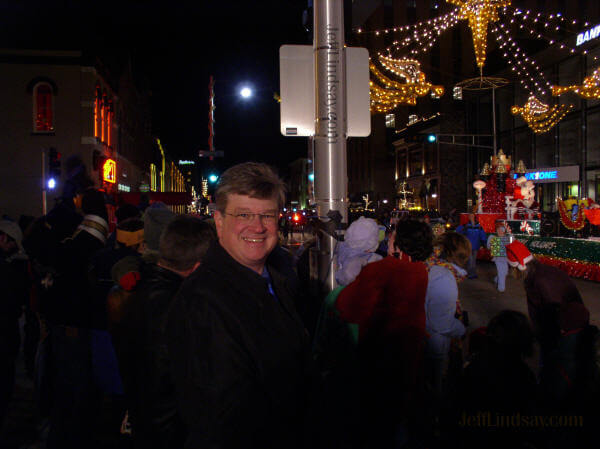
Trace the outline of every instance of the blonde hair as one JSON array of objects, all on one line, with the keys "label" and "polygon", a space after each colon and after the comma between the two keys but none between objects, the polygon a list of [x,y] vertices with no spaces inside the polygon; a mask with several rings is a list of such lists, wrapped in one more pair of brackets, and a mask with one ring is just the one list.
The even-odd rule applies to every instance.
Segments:
[{"label": "blonde hair", "polygon": [[438,237],[434,243],[435,246],[439,248],[441,258],[447,261],[462,267],[466,266],[468,260],[471,255],[471,245],[468,239],[464,236],[455,232],[446,232]]},{"label": "blonde hair", "polygon": [[215,194],[217,210],[224,213],[227,205],[228,197],[231,194],[245,195],[252,198],[265,199],[273,199],[277,201],[278,207],[280,210],[285,202],[286,186],[276,173],[273,168],[264,163],[246,162],[234,166],[226,170],[221,177]]}]

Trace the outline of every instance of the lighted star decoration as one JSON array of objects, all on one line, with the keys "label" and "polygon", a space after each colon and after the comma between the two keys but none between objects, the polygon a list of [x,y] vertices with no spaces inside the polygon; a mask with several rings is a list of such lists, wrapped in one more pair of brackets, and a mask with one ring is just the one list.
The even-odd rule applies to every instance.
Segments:
[{"label": "lighted star decoration", "polygon": [[551,107],[543,103],[534,96],[530,96],[528,100],[523,107],[516,106],[512,106],[511,111],[512,115],[521,115],[524,120],[533,131],[534,133],[539,134],[545,133],[555,126],[575,105],[555,105]]},{"label": "lighted star decoration", "polygon": [[420,65],[418,61],[414,60],[394,60],[391,58],[386,58],[382,65],[392,71],[396,76],[405,80],[405,82],[396,81],[390,78],[380,71],[373,62],[370,62],[370,70],[376,80],[370,80],[371,107],[371,111],[377,113],[389,112],[400,105],[416,105],[417,98],[425,96],[431,91],[434,96],[438,97],[444,94],[444,87],[439,85],[434,85],[426,81],[426,76],[420,69]]},{"label": "lighted star decoration", "polygon": [[570,91],[575,93],[581,97],[587,99],[600,99],[600,67],[598,67],[591,76],[584,78],[582,85],[560,86],[552,86],[552,95],[557,96]]},{"label": "lighted star decoration", "polygon": [[468,20],[472,33],[477,65],[482,73],[486,58],[488,24],[499,20],[498,9],[510,6],[512,0],[445,0],[449,3],[459,7],[459,19],[464,20]]}]

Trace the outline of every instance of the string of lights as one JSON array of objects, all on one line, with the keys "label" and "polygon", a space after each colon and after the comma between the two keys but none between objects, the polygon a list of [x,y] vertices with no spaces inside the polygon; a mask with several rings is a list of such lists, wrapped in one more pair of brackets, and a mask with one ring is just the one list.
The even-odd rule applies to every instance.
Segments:
[{"label": "string of lights", "polygon": [[458,8],[441,16],[435,17],[435,18],[413,24],[402,26],[395,27],[391,28],[387,28],[376,30],[365,30],[361,28],[357,28],[355,32],[358,34],[373,34],[378,35],[383,34],[387,34],[395,32],[407,32],[416,29],[420,27],[435,27],[437,23],[447,20],[451,16],[457,14]]},{"label": "string of lights", "polygon": [[567,105],[565,104],[549,106],[542,102],[532,95],[522,107],[516,105],[511,107],[511,113],[514,115],[520,115],[532,130],[536,134],[541,134],[547,132],[552,128],[569,112],[573,109],[574,105]]},{"label": "string of lights", "polygon": [[[524,21],[527,20],[540,25],[543,23],[544,28],[552,28],[556,31],[563,29],[568,32],[576,33],[565,28],[560,25],[572,25],[574,26],[581,23],[575,19],[571,20],[567,19],[560,13],[553,13],[548,15],[541,13],[536,14],[528,10],[522,10],[509,5],[504,8],[504,12],[515,18],[518,18]],[[581,25],[585,27],[589,25],[588,22],[585,22]],[[554,23],[556,20],[558,24]]]},{"label": "string of lights", "polygon": [[[410,53],[413,57],[418,54],[428,50],[434,45],[440,35],[446,30],[455,26],[459,20],[456,12],[452,12],[440,17],[442,20],[437,24],[421,30],[415,29],[412,34],[408,35],[400,41],[396,40],[382,52],[378,52],[378,55],[385,53],[390,56],[397,52],[401,52]],[[412,46],[418,47],[412,49],[408,52],[405,50]]]},{"label": "string of lights", "polygon": [[508,62],[511,70],[519,76],[520,82],[526,90],[532,94],[536,92],[542,95],[546,95],[546,89],[550,90],[552,87],[551,83],[545,78],[541,69],[533,57],[526,54],[513,39],[503,23],[490,27],[497,41],[502,55]]},{"label": "string of lights", "polygon": [[[572,54],[578,53],[579,54],[587,55],[588,51],[584,49],[580,51],[573,47],[568,45],[563,42],[559,42],[559,38],[549,36],[545,34],[547,30],[558,32],[558,31],[562,30],[575,35],[576,32],[568,30],[559,26],[551,26],[553,25],[545,21],[543,24],[544,31],[540,31],[529,25],[524,21],[531,19],[527,14],[512,12],[513,17],[510,21],[510,23],[515,23],[515,19],[520,20],[519,29],[528,31],[530,35],[537,37],[539,39],[543,39],[551,45],[557,44],[560,49],[568,51]],[[568,21],[561,16],[560,17],[564,22],[568,22]],[[597,61],[598,57],[594,55],[593,60]],[[576,20],[569,22],[573,24],[577,24]],[[588,26],[588,21],[583,24],[584,27]],[[535,19],[530,22],[536,23]],[[537,25],[541,27],[541,22]]]}]

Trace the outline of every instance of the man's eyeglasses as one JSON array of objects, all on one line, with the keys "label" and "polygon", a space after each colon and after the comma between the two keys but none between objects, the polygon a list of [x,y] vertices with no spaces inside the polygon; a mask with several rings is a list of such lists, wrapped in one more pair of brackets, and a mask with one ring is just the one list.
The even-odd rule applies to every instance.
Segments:
[{"label": "man's eyeglasses", "polygon": [[243,212],[245,213],[239,213],[235,214],[225,213],[225,215],[231,216],[235,218],[237,222],[244,223],[249,223],[253,221],[255,217],[259,217],[261,223],[266,224],[273,225],[271,224],[276,224],[278,220],[278,216],[276,214],[270,213],[261,214],[257,213],[249,213]]}]

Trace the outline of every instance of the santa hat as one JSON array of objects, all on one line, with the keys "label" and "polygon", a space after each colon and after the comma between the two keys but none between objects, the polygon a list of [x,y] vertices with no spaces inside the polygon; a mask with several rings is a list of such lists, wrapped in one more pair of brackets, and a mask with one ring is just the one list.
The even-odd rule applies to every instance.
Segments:
[{"label": "santa hat", "polygon": [[508,264],[513,267],[516,267],[520,270],[525,270],[527,263],[533,260],[533,256],[526,246],[522,243],[516,240],[506,246],[506,252],[508,260]]}]

